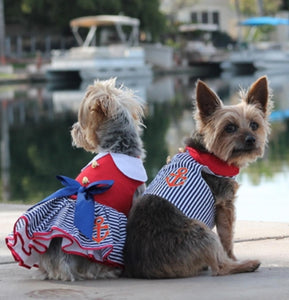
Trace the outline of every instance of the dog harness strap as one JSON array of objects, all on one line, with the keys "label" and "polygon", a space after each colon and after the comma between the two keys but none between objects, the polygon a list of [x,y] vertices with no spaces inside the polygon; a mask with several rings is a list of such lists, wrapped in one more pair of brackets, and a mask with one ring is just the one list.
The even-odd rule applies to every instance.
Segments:
[{"label": "dog harness strap", "polygon": [[114,182],[113,180],[106,180],[96,181],[92,183],[87,186],[83,186],[77,181],[71,178],[64,176],[57,176],[57,179],[66,187],[60,189],[43,200],[39,203],[42,203],[52,199],[64,197],[68,197],[72,195],[77,194],[75,209],[74,222],[75,226],[79,229],[82,234],[91,239],[92,239],[94,220],[94,202],[93,195],[100,194],[110,189]]}]

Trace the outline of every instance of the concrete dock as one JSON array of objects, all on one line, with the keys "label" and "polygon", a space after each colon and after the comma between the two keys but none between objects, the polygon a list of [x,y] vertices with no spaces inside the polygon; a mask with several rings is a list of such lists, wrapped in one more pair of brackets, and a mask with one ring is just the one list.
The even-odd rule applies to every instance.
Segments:
[{"label": "concrete dock", "polygon": [[237,221],[235,231],[235,254],[240,259],[258,259],[263,263],[256,272],[219,277],[212,277],[209,271],[204,272],[199,276],[191,278],[163,280],[144,280],[123,278],[112,280],[91,280],[74,282],[44,281],[37,279],[36,269],[30,270],[18,266],[14,261],[4,241],[7,234],[12,230],[14,222],[28,207],[24,205],[0,204],[0,299],[11,299],[16,300],[21,299],[85,299],[106,300],[117,299],[121,300],[132,299],[142,300],[149,299],[165,300],[184,299],[196,299],[200,300],[213,299],[232,299],[289,300],[289,223],[275,223],[244,221]]}]

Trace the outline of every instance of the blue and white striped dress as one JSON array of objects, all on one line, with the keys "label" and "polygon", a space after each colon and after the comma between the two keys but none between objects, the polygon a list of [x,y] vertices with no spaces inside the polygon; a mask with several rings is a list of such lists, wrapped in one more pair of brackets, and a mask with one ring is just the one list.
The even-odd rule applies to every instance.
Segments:
[{"label": "blue and white striped dress", "polygon": [[[82,256],[89,258],[93,261],[106,263],[112,266],[121,266],[123,263],[123,247],[126,235],[126,227],[127,219],[125,215],[103,205],[95,205],[95,216],[102,216],[105,224],[109,224],[109,234],[105,240],[97,242],[88,238],[79,232],[79,229],[74,224],[74,214],[76,201],[66,197],[49,200],[43,204],[37,204],[21,216],[16,223],[12,234],[7,237],[7,244],[15,259],[22,266],[29,268],[38,266],[39,262],[39,256],[47,251],[52,238],[57,237],[62,237],[62,248],[65,252]],[[101,236],[105,235],[106,229],[101,229]]]},{"label": "blue and white striped dress", "polygon": [[[75,215],[77,204],[76,199],[69,196],[59,196],[45,199],[33,206],[18,219],[14,226],[13,232],[6,237],[6,243],[12,254],[19,265],[29,268],[39,266],[40,256],[47,251],[52,239],[58,237],[62,237],[62,242],[61,247],[64,252],[85,257],[95,262],[117,267],[123,267],[123,248],[125,243],[127,218],[125,214],[109,206],[93,201],[92,216],[93,214],[92,238],[86,236],[75,224]],[[123,173],[127,178],[137,180],[144,183],[147,179],[145,170],[140,160],[132,157],[124,157],[125,155],[110,153],[117,169]],[[97,156],[88,166],[92,165],[95,161],[105,156],[102,154]],[[117,183],[115,180],[114,184],[122,190],[121,186],[124,182]],[[107,180],[114,180],[113,172]],[[86,212],[84,218],[88,219],[88,215]]]},{"label": "blue and white striped dress", "polygon": [[147,188],[144,194],[152,194],[166,199],[181,211],[188,217],[192,219],[196,219],[202,222],[212,229],[215,224],[215,201],[212,193],[209,187],[203,178],[202,179],[201,171],[205,171],[211,173],[207,167],[200,164],[187,152],[181,153],[174,156],[169,164],[165,165],[159,172],[155,178]]}]

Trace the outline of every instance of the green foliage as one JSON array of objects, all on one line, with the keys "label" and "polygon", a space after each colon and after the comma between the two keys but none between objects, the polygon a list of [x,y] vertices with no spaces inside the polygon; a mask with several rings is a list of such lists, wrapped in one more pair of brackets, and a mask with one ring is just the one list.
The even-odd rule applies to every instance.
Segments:
[{"label": "green foliage", "polygon": [[[23,103],[25,107],[25,124],[18,117],[18,113],[14,113],[14,120],[9,129],[11,166],[10,167],[10,181],[11,201],[17,201],[33,203],[39,201],[61,187],[60,183],[55,179],[55,175],[65,175],[72,178],[76,177],[82,167],[92,159],[93,155],[81,149],[76,149],[71,146],[70,128],[77,118],[75,113],[56,114],[52,117],[50,110],[45,110],[51,105],[26,99]],[[196,79],[190,79],[185,87],[180,81],[176,86],[174,98],[163,102],[158,100],[148,102],[149,113],[144,120],[146,127],[143,134],[144,145],[147,152],[147,157],[145,164],[149,179],[148,183],[152,180],[162,166],[166,163],[166,159],[169,154],[173,154],[169,148],[169,143],[175,150],[184,145],[167,133],[171,128],[178,128],[177,132],[181,135],[181,141],[187,134],[183,136],[181,124],[184,114],[184,110],[191,112],[191,91]],[[278,123],[273,123],[269,146],[264,158],[251,165],[242,172],[247,175],[253,184],[258,184],[261,178],[272,178],[278,173],[284,172],[284,168],[289,168],[289,120]],[[22,91],[15,94],[15,99],[22,99],[27,96]],[[225,95],[221,90],[217,92],[224,101]],[[172,138],[168,144],[168,138]],[[1,194],[1,183],[0,185],[0,196]]]},{"label": "green foliage", "polygon": [[165,139],[166,134],[169,127],[170,121],[170,111],[171,111],[169,106],[165,106],[156,102],[152,104],[153,114],[146,117],[145,122],[146,129],[144,130],[143,139],[147,157],[150,159],[145,162],[145,167],[147,171],[148,177],[148,182],[150,182],[155,176],[159,170],[166,162],[166,157],[168,156],[167,145]]},{"label": "green foliage", "polygon": [[[258,8],[258,0],[239,0],[239,4],[242,14],[249,16],[258,14],[259,13]],[[263,5],[263,14],[265,15],[269,15],[273,14],[274,15],[280,8],[282,4],[282,0],[274,0],[276,1],[269,0],[264,0],[262,1]]]},{"label": "green foliage", "polygon": [[71,146],[71,139],[69,129],[75,120],[75,116],[68,115],[58,119],[52,120],[44,119],[38,123],[28,121],[25,126],[20,131],[19,127],[12,127],[10,131],[11,157],[11,199],[18,200],[31,203],[39,201],[62,186],[55,178],[56,175],[65,175],[72,178],[76,177],[82,167],[92,159],[92,154],[87,153],[82,150],[76,149]]},{"label": "green foliage", "polygon": [[283,10],[289,10],[289,0],[282,0],[282,3],[280,9]]},{"label": "green foliage", "polygon": [[[148,183],[153,179],[164,164],[166,164],[166,160],[169,154],[168,146],[166,140],[168,131],[172,124],[179,124],[182,117],[184,109],[187,105],[187,101],[183,91],[180,91],[175,94],[175,97],[164,103],[158,102],[157,100],[150,105],[151,113],[145,118],[144,122],[146,127],[143,134],[142,138],[144,142],[144,147],[146,150],[146,155],[148,159],[144,163],[148,176]],[[179,145],[175,145],[175,151],[177,151],[179,147],[183,147],[185,145],[181,144]],[[188,108],[191,109],[191,103]]]},{"label": "green foliage", "polygon": [[137,0],[53,0],[4,0],[6,24],[16,23],[22,24],[28,29],[33,29],[37,28],[39,30],[43,29],[63,34],[70,34],[69,21],[74,18],[85,16],[104,14],[123,14],[131,17],[135,17],[140,19],[142,30],[150,33],[153,38],[157,40],[165,26],[165,17],[159,12],[159,0],[151,0],[147,1]]}]

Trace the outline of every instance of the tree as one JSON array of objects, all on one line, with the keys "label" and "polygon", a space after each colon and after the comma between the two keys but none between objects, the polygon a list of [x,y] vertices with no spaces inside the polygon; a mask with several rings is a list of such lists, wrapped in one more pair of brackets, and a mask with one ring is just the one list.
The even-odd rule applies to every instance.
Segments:
[{"label": "tree", "polygon": [[280,8],[283,10],[289,10],[289,0],[282,0],[282,3]]},{"label": "tree", "polygon": [[4,11],[3,0],[0,0],[0,64],[5,64],[5,26],[4,15]]},{"label": "tree", "polygon": [[177,14],[179,10],[184,8],[186,7],[190,7],[199,2],[201,1],[199,0],[172,0],[174,1],[170,1],[170,5],[166,5],[166,1],[165,0],[162,9],[169,17],[169,19],[173,25],[176,21]]},{"label": "tree", "polygon": [[239,5],[241,13],[248,16],[255,15],[261,15],[259,14],[267,15],[274,14],[279,10],[282,3],[282,0],[274,0],[276,1],[268,0],[232,0],[235,2],[237,1]]},{"label": "tree", "polygon": [[[265,15],[273,15],[277,13],[280,9],[282,4],[282,0],[270,1],[272,0],[232,0],[235,6],[238,17],[239,22],[242,18],[241,16],[245,17],[260,15],[260,16]],[[270,25],[264,26],[260,26],[255,28],[254,36],[249,38],[254,41],[268,40],[269,33],[273,32],[274,28]],[[238,40],[242,40],[241,35],[241,27],[239,27]],[[247,33],[248,35],[248,30]]]},{"label": "tree", "polygon": [[154,38],[158,38],[165,25],[165,19],[159,10],[159,0],[151,0],[147,1],[139,0],[56,0],[4,0],[7,9],[6,16],[7,23],[17,23],[22,25],[29,30],[37,28],[40,30],[49,29],[50,32],[55,32],[66,35],[70,34],[69,21],[74,18],[84,16],[104,14],[122,14],[140,19],[140,29],[150,33]]}]

